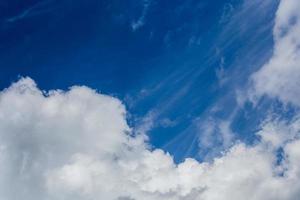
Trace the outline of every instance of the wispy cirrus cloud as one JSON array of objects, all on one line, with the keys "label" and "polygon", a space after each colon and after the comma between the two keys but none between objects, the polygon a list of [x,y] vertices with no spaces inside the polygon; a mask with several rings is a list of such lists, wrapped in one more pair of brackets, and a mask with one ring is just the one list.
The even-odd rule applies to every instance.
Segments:
[{"label": "wispy cirrus cloud", "polygon": [[6,19],[6,22],[12,23],[23,19],[38,15],[46,13],[51,11],[53,9],[48,7],[53,1],[54,0],[43,0],[45,1],[40,1],[28,8],[24,10],[20,13],[18,15],[12,16]]},{"label": "wispy cirrus cloud", "polygon": [[143,0],[142,12],[138,19],[132,21],[131,24],[132,31],[135,31],[139,29],[143,26],[144,26],[147,14],[150,6],[152,2],[151,0]]}]

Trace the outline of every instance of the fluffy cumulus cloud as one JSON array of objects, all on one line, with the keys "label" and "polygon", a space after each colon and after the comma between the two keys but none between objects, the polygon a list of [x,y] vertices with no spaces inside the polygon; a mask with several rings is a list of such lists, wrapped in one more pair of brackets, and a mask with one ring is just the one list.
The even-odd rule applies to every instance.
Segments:
[{"label": "fluffy cumulus cloud", "polygon": [[259,95],[257,96],[266,95],[276,98],[286,103],[291,103],[300,107],[300,36],[300,0],[282,0],[277,11],[273,33],[274,37],[274,50],[273,55],[269,62],[253,75],[254,91],[254,95]]},{"label": "fluffy cumulus cloud", "polygon": [[[293,122],[277,123],[272,120],[266,121],[258,135],[262,138],[255,146],[248,146],[242,143],[237,143],[220,157],[209,163],[205,162],[201,163],[193,159],[187,159],[183,162],[178,164],[174,163],[172,156],[159,149],[151,149],[143,136],[133,136],[130,128],[126,122],[126,111],[122,103],[115,98],[100,94],[86,87],[73,87],[68,91],[62,91],[58,90],[46,92],[38,89],[34,81],[29,78],[23,78],[0,93],[0,198],[8,200],[22,199],[29,200],[47,199],[52,200],[97,200],[101,199],[114,200],[204,200],[234,199],[268,200],[297,200],[300,194],[300,142],[299,138],[300,126],[300,120],[295,118]],[[281,156],[277,156],[280,148]]]}]

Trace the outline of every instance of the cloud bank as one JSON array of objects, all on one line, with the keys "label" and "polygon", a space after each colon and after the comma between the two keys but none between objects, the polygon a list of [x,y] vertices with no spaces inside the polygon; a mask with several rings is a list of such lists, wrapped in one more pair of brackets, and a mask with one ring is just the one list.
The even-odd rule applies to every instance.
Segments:
[{"label": "cloud bank", "polygon": [[273,55],[269,62],[253,75],[252,79],[254,86],[254,95],[258,96],[265,95],[276,98],[286,103],[291,103],[295,105],[300,106],[300,51],[300,1],[296,0],[282,0],[276,13],[275,26],[273,30],[274,40],[274,49]]},{"label": "cloud bank", "polygon": [[[292,122],[282,123],[266,122],[259,133],[262,139],[259,143],[253,146],[248,146],[242,143],[238,143],[211,163],[201,163],[191,159],[186,159],[183,163],[175,164],[171,156],[160,149],[150,149],[143,136],[131,136],[131,130],[126,122],[126,110],[120,101],[112,97],[100,94],[86,87],[73,87],[68,91],[55,90],[47,92],[39,90],[34,81],[29,78],[23,78],[0,93],[0,197],[7,200],[18,199],[33,200],[37,199],[66,200],[106,199],[111,200],[129,199],[158,200],[185,200],[194,199],[213,200],[222,199],[281,200],[285,199],[290,200],[298,198],[300,191],[300,151],[299,144],[300,120],[296,119]],[[279,162],[277,152],[279,148],[283,149]]]}]

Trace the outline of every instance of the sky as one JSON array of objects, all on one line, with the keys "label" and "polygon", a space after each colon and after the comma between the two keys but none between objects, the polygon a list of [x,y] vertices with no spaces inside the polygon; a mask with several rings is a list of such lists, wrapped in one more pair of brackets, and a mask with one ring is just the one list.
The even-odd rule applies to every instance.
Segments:
[{"label": "sky", "polygon": [[51,200],[214,200],[224,199],[269,200],[297,200],[300,192],[300,2],[296,0],[180,0],[169,1],[151,0],[59,0],[9,0],[1,0],[0,5],[0,199]]}]

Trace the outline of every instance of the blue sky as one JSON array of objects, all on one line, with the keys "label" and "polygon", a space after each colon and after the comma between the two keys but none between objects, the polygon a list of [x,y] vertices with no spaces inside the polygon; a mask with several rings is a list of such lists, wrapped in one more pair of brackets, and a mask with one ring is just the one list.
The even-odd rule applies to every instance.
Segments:
[{"label": "blue sky", "polygon": [[[64,1],[47,0],[43,1],[15,1],[3,2],[1,6],[1,39],[0,60],[1,70],[0,85],[2,89],[21,76],[29,76],[35,80],[41,89],[67,88],[73,85],[85,85],[122,99],[130,112],[129,121],[135,126],[151,115],[152,127],[147,130],[152,145],[168,150],[179,160],[189,156],[201,159],[204,155],[198,154],[199,131],[194,128],[196,121],[211,118],[211,120],[231,120],[230,128],[235,132],[238,139],[251,141],[257,124],[257,110],[248,109],[250,119],[245,119],[245,109],[236,109],[235,92],[246,85],[248,76],[266,61],[272,52],[272,30],[278,1],[250,2],[220,0],[216,1],[175,1],[169,2],[149,0],[113,1]],[[220,111],[212,115],[210,110],[217,105]],[[211,150],[200,146],[205,154]],[[246,124],[245,120],[252,122]]]},{"label": "blue sky", "polygon": [[0,8],[0,199],[51,200],[68,199],[77,200],[97,199],[118,200],[216,200],[220,199],[231,200],[243,199],[250,200],[297,200],[300,193],[300,139],[300,4],[298,0],[174,0],[170,1],[152,0],[8,0],[1,0]]}]

